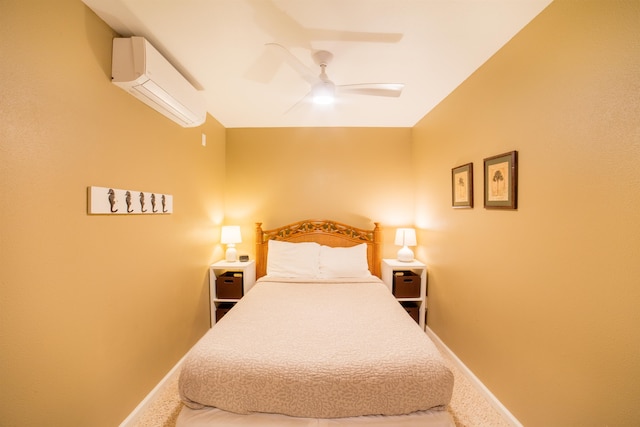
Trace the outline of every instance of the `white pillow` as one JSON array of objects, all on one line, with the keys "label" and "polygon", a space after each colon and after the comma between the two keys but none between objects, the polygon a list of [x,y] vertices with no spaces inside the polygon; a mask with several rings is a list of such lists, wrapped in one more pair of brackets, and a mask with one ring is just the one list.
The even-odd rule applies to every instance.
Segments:
[{"label": "white pillow", "polygon": [[269,240],[268,244],[267,275],[274,277],[293,277],[316,278],[319,276],[319,264],[320,244],[312,242],[304,242],[296,243],[281,241]]},{"label": "white pillow", "polygon": [[365,243],[350,247],[337,247],[321,246],[320,251],[320,278],[332,279],[333,278],[359,278],[372,276],[368,268],[367,255],[367,245]]}]

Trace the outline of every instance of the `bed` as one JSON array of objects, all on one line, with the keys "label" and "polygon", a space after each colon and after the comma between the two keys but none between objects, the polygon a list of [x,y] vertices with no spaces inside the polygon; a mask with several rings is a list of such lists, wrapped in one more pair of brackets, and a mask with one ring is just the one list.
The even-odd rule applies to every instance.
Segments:
[{"label": "bed", "polygon": [[178,427],[216,426],[394,426],[452,426],[453,422],[446,408],[453,390],[453,375],[426,334],[396,301],[380,278],[381,232],[378,224],[367,230],[332,221],[305,220],[270,230],[263,230],[261,223],[256,224],[256,284],[198,343],[184,360],[179,382],[180,395],[184,405],[177,422]]}]

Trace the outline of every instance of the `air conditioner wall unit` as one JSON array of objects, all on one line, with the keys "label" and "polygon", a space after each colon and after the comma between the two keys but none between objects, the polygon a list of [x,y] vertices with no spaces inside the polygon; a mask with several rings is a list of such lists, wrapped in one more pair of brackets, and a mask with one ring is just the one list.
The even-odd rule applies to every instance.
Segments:
[{"label": "air conditioner wall unit", "polygon": [[195,127],[204,123],[206,119],[206,109],[204,99],[201,93],[197,90],[143,37],[131,37],[129,38],[114,38],[113,43],[112,72],[112,82],[164,115],[184,127]]}]

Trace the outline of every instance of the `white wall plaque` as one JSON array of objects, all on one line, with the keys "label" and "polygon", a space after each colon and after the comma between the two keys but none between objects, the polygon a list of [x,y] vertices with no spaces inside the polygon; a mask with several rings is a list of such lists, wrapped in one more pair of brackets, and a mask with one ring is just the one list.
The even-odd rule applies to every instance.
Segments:
[{"label": "white wall plaque", "polygon": [[154,192],[146,192],[134,190],[127,190],[105,187],[98,187],[92,186],[88,188],[88,214],[108,214],[112,215],[129,214],[171,214],[173,211],[173,202],[172,195]]}]

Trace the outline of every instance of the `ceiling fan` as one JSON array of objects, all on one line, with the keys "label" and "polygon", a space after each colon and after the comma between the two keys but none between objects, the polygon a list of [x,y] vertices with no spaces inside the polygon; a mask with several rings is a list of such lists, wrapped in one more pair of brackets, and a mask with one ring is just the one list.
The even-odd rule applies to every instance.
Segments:
[{"label": "ceiling fan", "polygon": [[316,51],[311,54],[314,61],[320,68],[320,73],[317,75],[288,50],[283,46],[277,43],[267,43],[266,46],[275,49],[283,55],[283,59],[298,72],[302,78],[310,84],[310,91],[297,103],[288,110],[289,111],[302,102],[309,100],[316,104],[330,104],[334,102],[335,98],[341,94],[352,94],[373,96],[394,97],[399,97],[404,87],[403,83],[363,83],[357,84],[337,85],[330,80],[325,70],[333,57],[333,53],[323,50]]}]

